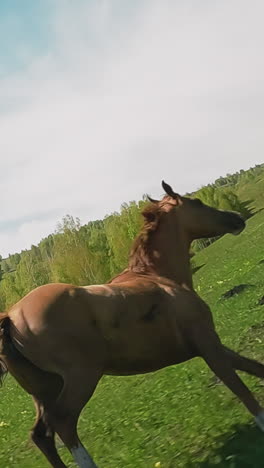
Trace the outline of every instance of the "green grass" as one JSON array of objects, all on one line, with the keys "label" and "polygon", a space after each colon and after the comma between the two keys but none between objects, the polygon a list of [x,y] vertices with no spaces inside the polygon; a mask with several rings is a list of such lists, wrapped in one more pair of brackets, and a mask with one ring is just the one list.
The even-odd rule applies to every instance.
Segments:
[{"label": "green grass", "polygon": [[[264,466],[264,436],[255,426],[251,417],[242,405],[224,385],[218,383],[202,360],[195,359],[188,363],[164,369],[156,373],[132,377],[105,377],[100,383],[94,396],[83,412],[79,426],[81,438],[100,468],[150,468],[160,461],[160,468],[228,467],[232,468],[259,467]],[[264,306],[257,305],[258,301],[264,294],[264,263],[260,263],[264,258],[263,240],[264,236],[264,211],[260,211],[248,221],[246,230],[238,237],[227,235],[195,256],[195,264],[200,267],[194,277],[196,289],[213,310],[216,325],[224,343],[249,356],[264,361]],[[12,378],[8,377],[1,392],[0,407],[0,468],[42,468],[50,466],[29,441],[28,432],[34,421],[34,410],[29,397],[19,388]],[[252,377],[242,377],[264,405],[264,388],[262,382]],[[223,293],[241,283],[251,285],[241,293],[229,299],[220,299]],[[62,456],[69,466],[74,466],[67,451],[61,447]]]}]

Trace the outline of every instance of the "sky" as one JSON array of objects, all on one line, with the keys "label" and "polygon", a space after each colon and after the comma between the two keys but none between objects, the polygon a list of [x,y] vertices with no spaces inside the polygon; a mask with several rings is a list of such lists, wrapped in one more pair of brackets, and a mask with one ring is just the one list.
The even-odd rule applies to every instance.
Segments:
[{"label": "sky", "polygon": [[191,192],[219,177],[263,162],[264,138],[264,30],[263,26],[264,4],[261,0],[202,0],[198,2],[194,0],[47,0],[1,0],[0,7],[0,253],[3,257],[30,247],[55,230],[64,215],[71,214],[85,223],[119,210],[122,203],[140,199],[147,193],[156,198],[162,195],[161,180],[165,179],[179,193]]}]

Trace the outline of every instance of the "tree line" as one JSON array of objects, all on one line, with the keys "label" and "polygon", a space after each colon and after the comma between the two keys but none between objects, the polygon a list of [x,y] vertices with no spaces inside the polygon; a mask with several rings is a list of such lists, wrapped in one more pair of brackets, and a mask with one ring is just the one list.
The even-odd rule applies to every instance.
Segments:
[{"label": "tree line", "polygon": [[[6,259],[0,259],[0,311],[4,311],[35,287],[51,282],[65,282],[80,285],[97,284],[104,283],[126,267],[130,248],[133,241],[141,228],[142,222],[141,211],[148,200],[144,199],[137,202],[133,201],[122,205],[120,211],[107,216],[102,220],[93,221],[81,226],[80,220],[70,215],[65,216],[59,224],[55,232],[42,240],[37,246],[33,245],[30,249],[11,255]],[[195,195],[208,205],[221,209],[239,211],[246,219],[252,214],[246,202],[241,201],[233,188],[220,186],[215,183],[199,189]],[[194,253],[205,247],[216,239],[203,239],[194,242],[192,246]],[[264,176],[264,165],[255,167],[255,173],[259,174],[261,169]],[[250,173],[254,172],[251,168]]]},{"label": "tree line", "polygon": [[231,186],[237,185],[239,183],[247,182],[254,179],[257,176],[262,174],[263,170],[264,164],[258,164],[253,167],[248,169],[249,170],[244,170],[242,169],[233,174],[228,174],[224,177],[219,177],[221,178],[216,179],[213,185],[216,187]]}]

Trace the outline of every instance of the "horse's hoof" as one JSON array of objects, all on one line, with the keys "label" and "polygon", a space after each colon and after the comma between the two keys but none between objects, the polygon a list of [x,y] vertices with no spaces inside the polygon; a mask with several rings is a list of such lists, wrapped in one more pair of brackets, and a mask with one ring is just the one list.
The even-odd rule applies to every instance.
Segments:
[{"label": "horse's hoof", "polygon": [[262,410],[255,418],[256,423],[260,429],[264,432],[264,410]]}]

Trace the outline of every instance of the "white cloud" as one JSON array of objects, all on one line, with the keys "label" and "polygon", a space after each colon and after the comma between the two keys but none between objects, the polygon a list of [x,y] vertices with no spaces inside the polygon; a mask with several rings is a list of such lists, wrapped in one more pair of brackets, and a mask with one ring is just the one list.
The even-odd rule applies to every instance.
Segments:
[{"label": "white cloud", "polygon": [[262,49],[264,34],[262,23],[264,7],[261,1],[202,2],[142,1],[126,12],[125,3],[117,3],[113,0],[96,2],[58,2],[50,27],[54,42],[48,54],[34,59],[21,71],[0,81],[0,156],[0,186],[2,198],[0,214],[0,253],[5,254],[28,247],[53,229],[54,222],[67,213],[80,216],[83,221],[100,217],[117,209],[124,200],[139,199],[146,191],[157,197],[161,192],[160,181],[163,177],[180,192],[190,191],[219,176],[263,161],[263,94],[264,60]]},{"label": "white cloud", "polygon": [[20,223],[16,229],[11,229],[10,231],[2,232],[0,234],[0,243],[2,251],[6,253],[6,256],[10,251],[10,246],[12,246],[12,252],[20,252],[21,249],[30,248],[34,241],[39,242],[43,238],[47,236],[57,228],[57,219],[48,218],[50,219],[44,221],[40,220],[24,222]]}]

